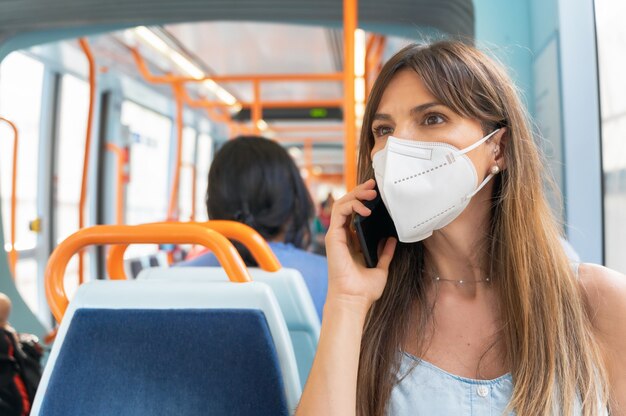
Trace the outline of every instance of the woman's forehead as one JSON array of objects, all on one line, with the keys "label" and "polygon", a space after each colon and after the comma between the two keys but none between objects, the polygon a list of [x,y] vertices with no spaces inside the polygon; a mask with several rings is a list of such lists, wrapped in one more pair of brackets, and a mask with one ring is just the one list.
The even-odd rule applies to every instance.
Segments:
[{"label": "woman's forehead", "polygon": [[386,114],[401,111],[409,111],[411,108],[425,104],[438,101],[436,97],[431,93],[424,83],[419,75],[414,71],[407,68],[399,71],[395,74],[384,90],[376,112]]}]

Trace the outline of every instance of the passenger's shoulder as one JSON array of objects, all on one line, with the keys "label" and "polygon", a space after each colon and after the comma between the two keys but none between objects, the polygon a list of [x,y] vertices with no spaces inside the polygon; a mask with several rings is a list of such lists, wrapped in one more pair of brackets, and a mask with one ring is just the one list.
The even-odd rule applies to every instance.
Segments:
[{"label": "passenger's shoulder", "polygon": [[626,333],[626,322],[623,318],[626,314],[626,276],[614,270],[595,264],[580,264],[579,269],[579,282],[585,296],[586,305],[590,314],[591,322],[598,337],[603,341],[611,343],[612,339],[623,338],[620,334]]},{"label": "passenger's shoulder", "polygon": [[326,265],[327,261],[326,257],[301,249],[296,248],[294,251],[296,255],[304,261],[314,264],[322,265]]},{"label": "passenger's shoulder", "polygon": [[188,260],[175,264],[174,267],[213,267],[220,266],[219,262],[215,256],[212,252],[208,252],[200,255],[190,260]]},{"label": "passenger's shoulder", "polygon": [[276,256],[283,267],[292,268],[300,270],[303,275],[306,275],[312,273],[316,275],[323,272],[326,272],[327,268],[327,261],[325,257],[300,249],[293,247],[287,251],[275,251]]}]

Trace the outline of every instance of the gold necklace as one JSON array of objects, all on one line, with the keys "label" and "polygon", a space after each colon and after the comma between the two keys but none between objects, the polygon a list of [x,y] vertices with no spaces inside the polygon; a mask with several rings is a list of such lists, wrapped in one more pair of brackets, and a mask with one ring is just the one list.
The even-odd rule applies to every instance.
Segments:
[{"label": "gold necklace", "polygon": [[477,280],[465,280],[449,279],[445,279],[438,276],[434,276],[433,279],[436,282],[444,281],[457,283],[457,284],[476,283],[486,283],[490,282],[490,278],[481,279]]}]

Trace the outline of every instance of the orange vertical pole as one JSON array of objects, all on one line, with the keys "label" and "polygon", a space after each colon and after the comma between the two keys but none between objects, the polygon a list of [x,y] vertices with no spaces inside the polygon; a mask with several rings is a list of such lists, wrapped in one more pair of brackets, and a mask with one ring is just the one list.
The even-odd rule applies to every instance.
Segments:
[{"label": "orange vertical pole", "polygon": [[124,192],[124,185],[126,157],[125,151],[118,146],[112,143],[107,143],[106,149],[114,153],[117,159],[116,200],[116,225],[123,225]]},{"label": "orange vertical pole", "polygon": [[374,35],[377,42],[368,52],[366,60],[366,73],[365,77],[366,85],[366,98],[369,96],[373,83],[381,69],[383,55],[386,44],[386,36]]},{"label": "orange vertical pole", "polygon": [[377,40],[377,36],[372,34],[368,37],[366,46],[365,59],[365,71],[364,76],[366,96],[369,95],[370,87],[370,79],[369,81],[370,73],[370,67],[369,62],[373,47],[375,46]]},{"label": "orange vertical pole", "polygon": [[252,120],[254,133],[258,134],[260,133],[260,129],[258,125],[259,122],[262,118],[261,95],[260,88],[260,80],[254,80],[253,83],[254,94],[253,99],[253,105],[251,111]]},{"label": "orange vertical pole", "polygon": [[196,165],[194,164],[193,163],[191,167],[192,171],[192,185],[191,200],[192,198],[191,205],[191,212],[189,220],[191,221],[195,221],[196,211],[196,186],[197,172]]},{"label": "orange vertical pole", "polygon": [[172,87],[173,87],[176,103],[176,118],[177,136],[176,159],[176,165],[174,171],[174,177],[170,194],[170,198],[167,216],[167,220],[174,220],[178,213],[178,196],[182,158],[183,132],[183,126],[184,122],[183,117],[183,98],[182,91],[183,85],[179,83],[175,83]]},{"label": "orange vertical pole", "polygon": [[14,279],[15,279],[15,271],[18,255],[15,245],[16,241],[16,208],[17,176],[18,154],[18,149],[19,135],[18,130],[15,124],[9,120],[3,117],[0,117],[0,121],[3,121],[8,124],[13,131],[14,135],[13,148],[12,183],[11,200],[11,217],[10,240],[11,248],[8,254],[9,269]]},{"label": "orange vertical pole", "polygon": [[344,117],[345,128],[344,149],[344,170],[345,186],[348,191],[356,186],[356,135],[355,94],[355,71],[354,67],[355,63],[355,31],[357,27],[358,9],[358,4],[357,0],[344,0],[343,4],[344,22]]},{"label": "orange vertical pole", "polygon": [[304,165],[307,172],[307,176],[306,181],[307,186],[310,186],[312,172],[313,158],[313,142],[311,138],[304,139],[304,150],[303,154],[304,158]]},{"label": "orange vertical pole", "polygon": [[[96,83],[96,70],[95,61],[89,45],[85,38],[81,38],[79,41],[81,47],[89,63],[89,73],[90,95],[85,145],[81,189],[79,204],[79,229],[83,228],[85,224],[84,213],[84,209],[86,204],[88,173],[89,165],[90,147],[92,132],[94,110]],[[84,283],[84,250],[78,252],[79,258],[79,284]]]}]

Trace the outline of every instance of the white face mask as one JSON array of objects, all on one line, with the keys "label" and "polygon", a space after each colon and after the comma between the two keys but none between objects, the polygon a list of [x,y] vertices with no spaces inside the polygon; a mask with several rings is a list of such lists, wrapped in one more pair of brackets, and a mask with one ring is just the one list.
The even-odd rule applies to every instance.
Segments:
[{"label": "white face mask", "polygon": [[373,158],[373,166],[376,180],[381,197],[394,223],[400,241],[406,243],[421,241],[432,235],[433,231],[443,228],[457,218],[466,207],[471,199],[494,175],[490,173],[477,187],[478,176],[474,165],[466,154],[482,144],[499,130],[495,130],[472,145],[462,150],[448,144],[435,142],[423,142],[401,139],[389,136],[385,148],[377,152]]}]

